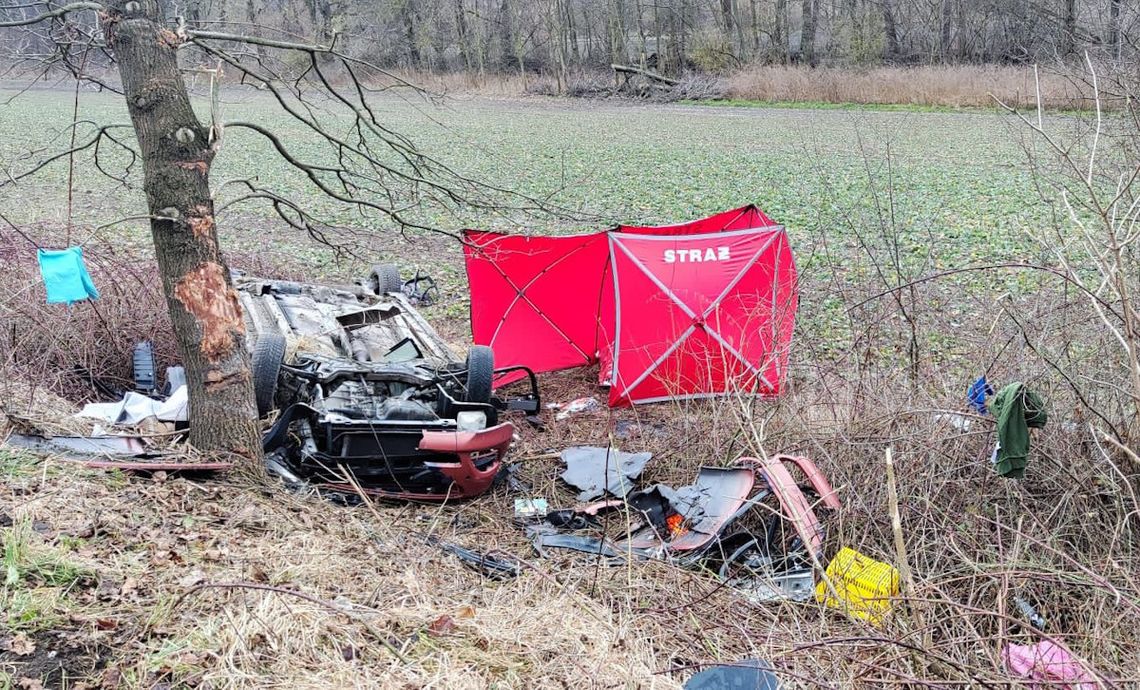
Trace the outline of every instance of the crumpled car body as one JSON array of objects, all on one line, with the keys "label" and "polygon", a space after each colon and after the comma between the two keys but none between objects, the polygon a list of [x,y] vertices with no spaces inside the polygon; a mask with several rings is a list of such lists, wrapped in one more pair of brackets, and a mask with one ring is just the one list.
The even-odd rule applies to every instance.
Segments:
[{"label": "crumpled car body", "polygon": [[488,348],[473,348],[465,360],[456,355],[400,291],[380,293],[363,285],[342,287],[238,277],[235,281],[245,318],[259,408],[264,414],[277,409],[279,417],[263,441],[271,467],[287,478],[353,493],[359,490],[380,497],[435,501],[475,496],[489,489],[513,441],[514,426],[499,419],[506,409],[539,410],[536,384],[531,373],[531,394],[511,402],[492,396],[493,356]]},{"label": "crumpled car body", "polygon": [[[825,476],[808,457],[778,455],[762,459],[742,457],[729,467],[701,467],[694,484],[676,489],[660,485],[633,492],[623,498],[602,500],[571,511],[557,511],[547,516],[547,524],[557,523],[594,534],[573,534],[562,528],[536,530],[534,544],[541,554],[545,548],[572,549],[619,560],[628,557],[665,559],[680,565],[713,569],[724,581],[758,602],[779,599],[805,600],[813,596],[812,557],[821,555],[827,526],[823,516],[841,507],[838,498]],[[613,523],[626,533],[621,537],[597,536],[607,512],[617,514]],[[801,486],[788,469],[796,467],[806,480]]]}]

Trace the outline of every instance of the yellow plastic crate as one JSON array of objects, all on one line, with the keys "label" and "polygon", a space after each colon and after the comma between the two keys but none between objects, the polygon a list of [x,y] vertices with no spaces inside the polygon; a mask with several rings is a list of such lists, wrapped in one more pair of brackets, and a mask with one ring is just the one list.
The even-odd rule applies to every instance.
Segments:
[{"label": "yellow plastic crate", "polygon": [[891,597],[898,595],[900,590],[900,576],[898,570],[890,564],[874,560],[850,548],[843,547],[827,566],[826,573],[839,596],[838,600],[832,595],[825,582],[821,580],[816,586],[816,599],[830,608],[841,610],[853,617],[879,626],[892,607]]}]

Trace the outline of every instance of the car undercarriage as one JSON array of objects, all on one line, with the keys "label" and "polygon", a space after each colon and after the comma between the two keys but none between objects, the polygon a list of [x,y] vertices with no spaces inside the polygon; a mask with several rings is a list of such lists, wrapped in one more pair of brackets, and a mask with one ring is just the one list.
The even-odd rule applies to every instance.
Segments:
[{"label": "car undercarriage", "polygon": [[341,287],[240,277],[235,280],[246,319],[248,345],[252,354],[254,385],[260,413],[279,415],[263,441],[270,467],[288,479],[346,491],[362,491],[376,496],[425,500],[444,500],[478,495],[490,487],[514,438],[514,426],[499,417],[510,409],[533,415],[541,408],[534,374],[526,370],[530,392],[511,401],[497,397],[492,389],[492,378],[509,370],[495,370],[491,348],[474,346],[461,361],[415,308],[393,268],[380,265],[363,285]]}]

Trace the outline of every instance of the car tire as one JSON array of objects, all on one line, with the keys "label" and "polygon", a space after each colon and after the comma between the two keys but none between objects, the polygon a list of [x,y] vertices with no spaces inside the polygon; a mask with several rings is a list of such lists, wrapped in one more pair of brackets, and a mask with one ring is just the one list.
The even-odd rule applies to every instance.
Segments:
[{"label": "car tire", "polygon": [[382,295],[394,292],[402,292],[404,283],[400,276],[399,269],[393,264],[379,264],[372,267],[368,281],[369,288],[377,295]]},{"label": "car tire", "polygon": [[476,345],[471,347],[468,353],[466,362],[467,368],[466,389],[465,402],[489,403],[491,399],[494,364],[493,350],[489,346]]},{"label": "car tire", "polygon": [[263,416],[273,409],[278,380],[286,349],[286,338],[278,333],[264,333],[258,337],[253,349],[251,366],[258,414]]}]

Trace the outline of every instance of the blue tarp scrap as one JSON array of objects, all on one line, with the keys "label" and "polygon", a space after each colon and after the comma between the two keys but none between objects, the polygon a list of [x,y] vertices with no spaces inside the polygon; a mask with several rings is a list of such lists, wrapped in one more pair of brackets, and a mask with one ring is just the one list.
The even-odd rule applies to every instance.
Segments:
[{"label": "blue tarp scrap", "polygon": [[970,407],[979,414],[983,415],[987,414],[986,396],[994,394],[994,390],[983,375],[970,385],[967,392],[967,395]]},{"label": "blue tarp scrap", "polygon": [[85,266],[81,247],[75,246],[60,250],[51,250],[39,249],[37,253],[42,276],[46,289],[48,303],[64,303],[68,304],[89,299],[98,299],[99,294]]}]

